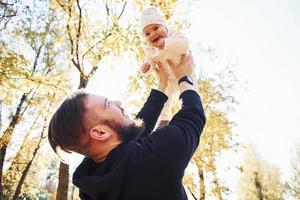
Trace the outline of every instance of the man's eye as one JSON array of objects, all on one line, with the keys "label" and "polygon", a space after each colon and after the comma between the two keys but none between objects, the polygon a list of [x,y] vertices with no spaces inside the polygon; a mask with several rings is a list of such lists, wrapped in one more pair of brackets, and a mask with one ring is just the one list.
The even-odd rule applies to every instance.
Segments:
[{"label": "man's eye", "polygon": [[160,27],[156,26],[158,27],[154,27],[154,30],[156,30]]},{"label": "man's eye", "polygon": [[145,33],[145,36],[147,36],[151,33]]}]

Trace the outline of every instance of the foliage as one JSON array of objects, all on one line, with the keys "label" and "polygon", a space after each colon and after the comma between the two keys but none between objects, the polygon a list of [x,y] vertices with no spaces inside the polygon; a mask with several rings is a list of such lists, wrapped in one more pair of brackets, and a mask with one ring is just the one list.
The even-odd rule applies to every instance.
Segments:
[{"label": "foliage", "polygon": [[296,152],[295,153],[294,159],[292,161],[292,176],[290,180],[288,181],[287,186],[288,191],[290,195],[294,197],[296,199],[300,199],[300,149],[298,145]]},{"label": "foliage", "polygon": [[241,168],[240,166],[241,175],[238,186],[239,188],[239,198],[247,200],[264,199],[283,200],[284,186],[280,179],[280,173],[278,167],[269,164],[261,158],[252,146],[249,146],[247,149]]},{"label": "foliage", "polygon": [[14,50],[8,49],[3,43],[1,44],[0,45],[0,88],[1,92],[0,97],[1,101],[5,104],[11,104],[13,99],[13,95],[14,93],[8,91],[11,90],[17,90],[21,88],[25,85],[23,81],[30,73],[30,69],[26,65],[28,62],[23,55],[20,55],[13,51]]},{"label": "foliage", "polygon": [[[38,151],[42,143],[35,141],[43,139],[43,135],[45,128],[44,124],[49,114],[49,100],[52,106],[56,106],[66,94],[70,85],[70,79],[66,73],[66,67],[62,65],[63,61],[60,58],[60,50],[52,42],[53,38],[58,36],[59,32],[54,28],[52,23],[55,17],[45,4],[45,2],[37,1],[33,1],[33,7],[25,6],[22,1],[17,5],[20,11],[24,8],[21,16],[16,16],[11,22],[15,29],[7,29],[2,33],[6,36],[4,41],[0,41],[4,48],[1,48],[1,85],[0,97],[4,108],[3,123],[6,127],[2,133],[1,142],[1,175],[4,171],[2,182],[4,189],[3,193],[9,198],[12,198],[18,184],[23,193],[21,194],[24,198],[29,196],[37,198],[37,193],[45,193],[33,184],[36,180],[32,179],[38,171],[32,164]],[[3,164],[5,164],[7,170],[3,171]],[[33,118],[37,119],[32,123]]]}]

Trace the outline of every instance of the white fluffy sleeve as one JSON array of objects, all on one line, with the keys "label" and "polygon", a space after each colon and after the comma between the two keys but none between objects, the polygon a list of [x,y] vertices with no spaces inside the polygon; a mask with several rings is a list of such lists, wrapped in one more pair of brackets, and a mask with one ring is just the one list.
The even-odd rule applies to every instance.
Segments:
[{"label": "white fluffy sleeve", "polygon": [[178,54],[182,54],[187,53],[187,52],[189,48],[189,44],[188,40],[184,35],[179,32],[174,31],[170,31],[170,32],[167,39],[166,37],[165,43],[165,47],[164,50],[170,52],[172,52]]}]

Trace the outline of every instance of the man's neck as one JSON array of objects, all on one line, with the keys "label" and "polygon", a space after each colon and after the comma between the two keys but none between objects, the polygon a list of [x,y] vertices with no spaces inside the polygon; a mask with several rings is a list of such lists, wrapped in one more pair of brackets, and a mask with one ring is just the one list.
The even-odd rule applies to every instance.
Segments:
[{"label": "man's neck", "polygon": [[97,153],[93,156],[91,156],[91,158],[94,162],[99,163],[103,162],[107,157],[110,152],[120,144],[123,142],[120,141],[118,141],[112,144],[107,147],[106,148],[103,152],[102,150],[101,153]]}]

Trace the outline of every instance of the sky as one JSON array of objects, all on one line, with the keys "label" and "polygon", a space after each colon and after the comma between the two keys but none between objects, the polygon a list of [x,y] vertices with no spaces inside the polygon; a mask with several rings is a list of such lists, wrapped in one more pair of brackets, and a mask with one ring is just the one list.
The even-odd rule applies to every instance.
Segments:
[{"label": "sky", "polygon": [[[300,143],[300,129],[299,125],[300,117],[300,89],[299,91],[300,81],[299,77],[300,71],[300,2],[295,0],[281,0],[271,1],[267,0],[261,1],[257,0],[247,1],[229,0],[225,1],[212,0],[208,1],[203,1],[198,9],[191,13],[191,37],[194,42],[208,43],[225,55],[234,55],[238,61],[235,70],[237,78],[245,84],[246,89],[237,92],[236,97],[240,103],[235,112],[233,118],[237,125],[235,129],[244,143],[252,143],[256,146],[258,151],[264,158],[272,163],[279,165],[283,172],[284,177],[288,174],[283,170],[289,170],[290,157],[298,140]],[[202,71],[218,72],[213,69],[206,69],[204,65]]]},{"label": "sky", "polygon": [[[186,18],[191,24],[190,29],[184,30],[192,44],[200,44],[213,47],[220,58],[237,61],[234,70],[237,77],[244,87],[236,88],[235,98],[240,102],[231,118],[237,125],[234,130],[239,136],[239,140],[246,144],[252,143],[265,160],[279,166],[284,180],[290,176],[290,168],[291,156],[297,145],[300,145],[300,81],[298,77],[300,73],[300,1],[294,0],[253,0],[249,1],[229,0],[224,1],[218,0],[203,0],[186,14]],[[96,78],[90,82],[88,89],[97,93],[103,94],[112,98],[120,98],[121,92],[125,90],[126,82],[126,76],[132,72],[133,68],[129,71],[124,68],[122,62],[115,62],[116,67],[111,71],[107,69],[99,69],[98,74],[108,73],[105,78]],[[220,68],[209,65],[201,64],[201,60],[197,60],[201,67],[200,71],[208,75],[220,72]],[[121,81],[107,88],[107,84],[113,75]]]}]

